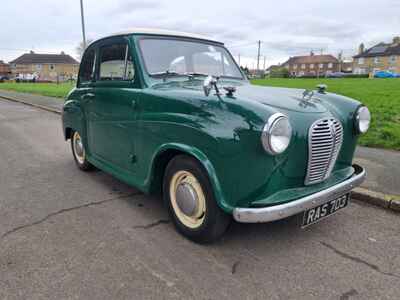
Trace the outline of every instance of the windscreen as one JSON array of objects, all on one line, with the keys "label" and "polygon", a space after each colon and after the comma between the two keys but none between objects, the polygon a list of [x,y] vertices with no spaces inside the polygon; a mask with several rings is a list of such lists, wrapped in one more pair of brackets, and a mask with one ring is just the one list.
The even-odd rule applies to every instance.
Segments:
[{"label": "windscreen", "polygon": [[145,38],[140,41],[140,46],[146,69],[150,76],[167,72],[182,74],[198,73],[203,74],[224,77],[243,79],[241,72],[226,49],[223,47],[200,42],[171,39],[167,39]]}]

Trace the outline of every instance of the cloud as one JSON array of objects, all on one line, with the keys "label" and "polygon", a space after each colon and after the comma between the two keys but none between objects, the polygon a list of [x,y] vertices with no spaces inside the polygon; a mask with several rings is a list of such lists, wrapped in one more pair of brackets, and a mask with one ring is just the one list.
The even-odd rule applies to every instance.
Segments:
[{"label": "cloud", "polygon": [[132,1],[127,0],[129,1],[116,2],[118,3],[114,4],[112,9],[110,9],[109,14],[112,15],[133,14],[144,11],[145,10],[151,10],[158,9],[163,5],[159,2],[144,0],[130,0]]},{"label": "cloud", "polygon": [[[261,54],[267,57],[268,64],[285,60],[289,56],[306,54],[312,49],[317,50],[322,48],[327,53],[336,54],[343,49],[348,57],[354,54],[359,43],[364,42],[368,47],[379,41],[390,41],[394,35],[400,35],[399,0],[383,0],[366,4],[365,0],[337,0],[333,1],[307,0],[282,0],[278,1],[264,0],[254,0],[248,3],[242,1],[222,0],[183,1],[179,0],[84,0],[87,37],[96,38],[131,27],[153,27],[199,33],[220,40],[231,47],[232,54],[248,57],[248,61],[253,61],[257,54],[257,41],[262,40]],[[79,1],[65,1],[43,0],[39,1],[20,0],[4,2],[0,11],[0,18],[4,24],[13,24],[5,30],[0,30],[0,59],[8,61],[21,54],[21,51],[2,50],[2,48],[13,49],[33,49],[38,52],[59,52],[63,50],[75,56],[75,48],[82,39],[81,30]]]}]

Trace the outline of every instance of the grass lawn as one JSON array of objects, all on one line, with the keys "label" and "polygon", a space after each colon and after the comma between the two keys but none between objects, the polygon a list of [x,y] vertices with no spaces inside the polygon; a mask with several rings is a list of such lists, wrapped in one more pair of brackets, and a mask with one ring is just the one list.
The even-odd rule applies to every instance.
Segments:
[{"label": "grass lawn", "polygon": [[9,82],[0,83],[0,89],[9,90],[20,92],[28,93],[37,94],[54,97],[64,98],[67,94],[75,85],[75,83],[62,83],[58,84],[52,83],[21,83]]},{"label": "grass lawn", "polygon": [[259,79],[251,81],[253,84],[269,86],[284,87],[303,88],[314,89],[317,84],[323,83],[328,85],[328,92],[340,94],[356,99],[367,105],[371,112],[372,116],[372,123],[370,129],[367,134],[362,136],[358,143],[365,146],[376,147],[400,150],[400,79],[355,79],[351,78],[345,79],[327,79]]},{"label": "grass lawn", "polygon": [[[262,79],[252,80],[253,84],[282,87],[306,88],[313,89],[319,83],[324,83],[328,85],[328,91],[344,95],[359,100],[363,103],[368,106],[372,114],[372,124],[369,132],[361,137],[360,142],[361,145],[391,149],[400,150],[400,79],[352,79]],[[49,83],[0,83],[0,89],[4,89],[56,97],[64,98],[74,85],[70,83],[57,84]]]}]

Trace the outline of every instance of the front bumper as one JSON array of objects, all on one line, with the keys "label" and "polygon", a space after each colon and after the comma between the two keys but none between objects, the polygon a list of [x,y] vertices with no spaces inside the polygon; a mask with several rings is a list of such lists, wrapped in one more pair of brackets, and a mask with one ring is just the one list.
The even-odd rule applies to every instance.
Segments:
[{"label": "front bumper", "polygon": [[318,206],[349,192],[354,188],[360,185],[364,180],[366,176],[366,171],[360,165],[353,165],[355,172],[350,178],[326,189],[299,199],[283,204],[268,207],[258,208],[235,208],[233,211],[233,216],[236,221],[246,223],[250,223],[269,222],[281,219],[283,219],[314,207]]}]

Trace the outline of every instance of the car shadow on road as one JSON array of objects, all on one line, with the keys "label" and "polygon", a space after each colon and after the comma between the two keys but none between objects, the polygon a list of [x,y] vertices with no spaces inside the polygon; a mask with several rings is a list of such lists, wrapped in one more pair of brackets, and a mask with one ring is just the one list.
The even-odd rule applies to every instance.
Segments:
[{"label": "car shadow on road", "polygon": [[[216,248],[223,245],[234,244],[237,246],[245,243],[249,247],[248,243],[261,243],[265,244],[265,241],[280,241],[284,243],[288,242],[289,244],[305,237],[300,233],[305,232],[309,235],[310,230],[303,231],[300,227],[301,219],[302,215],[297,215],[285,219],[267,223],[255,223],[253,224],[239,223],[233,220],[221,240],[213,244]],[[140,192],[136,189],[101,171],[96,171],[92,173],[92,179],[105,186],[110,190],[110,194],[117,195],[132,194],[132,196],[120,199],[132,209],[132,214],[139,214],[138,218],[143,222],[133,227],[140,228],[150,228],[161,225],[167,225],[169,230],[173,231],[175,230],[169,219],[169,217],[161,195],[147,195]]]}]

